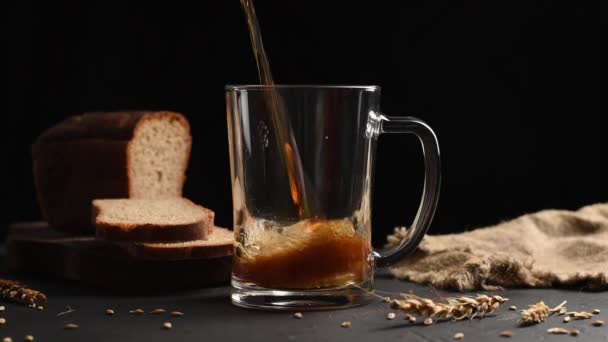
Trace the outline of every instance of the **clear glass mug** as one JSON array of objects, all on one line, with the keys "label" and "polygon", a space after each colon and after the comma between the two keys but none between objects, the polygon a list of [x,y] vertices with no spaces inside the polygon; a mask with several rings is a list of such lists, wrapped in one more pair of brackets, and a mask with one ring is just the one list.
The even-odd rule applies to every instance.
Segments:
[{"label": "clear glass mug", "polygon": [[[440,183],[440,162],[437,138],[429,126],[417,118],[384,116],[380,110],[380,87],[374,86],[243,85],[226,87],[226,94],[234,220],[235,246],[232,275],[232,302],[241,307],[286,310],[326,309],[342,308],[367,303],[372,299],[374,268],[386,266],[400,260],[412,252],[422,239],[430,225],[438,199]],[[371,188],[377,137],[384,133],[412,133],[420,139],[424,153],[425,177],[421,204],[407,237],[394,249],[382,252],[373,251],[371,244]]]}]

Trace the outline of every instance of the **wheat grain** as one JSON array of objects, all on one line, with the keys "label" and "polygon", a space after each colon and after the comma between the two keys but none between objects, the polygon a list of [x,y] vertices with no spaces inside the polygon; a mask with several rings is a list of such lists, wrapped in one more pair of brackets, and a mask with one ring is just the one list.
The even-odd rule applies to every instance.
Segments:
[{"label": "wheat grain", "polygon": [[506,330],[505,331],[501,331],[500,334],[501,337],[512,337],[513,335],[514,334],[510,331]]},{"label": "wheat grain", "polygon": [[567,312],[566,315],[571,317],[576,320],[588,319],[594,316],[592,315],[594,314],[587,312]]},{"label": "wheat grain", "polygon": [[547,330],[548,333],[553,334],[569,334],[570,332],[569,330],[562,328],[557,327],[555,328],[551,328]]}]

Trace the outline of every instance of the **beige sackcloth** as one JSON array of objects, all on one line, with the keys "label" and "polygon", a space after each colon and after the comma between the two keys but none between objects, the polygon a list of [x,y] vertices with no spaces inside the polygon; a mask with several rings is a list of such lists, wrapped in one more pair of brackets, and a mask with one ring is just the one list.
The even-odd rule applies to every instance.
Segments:
[{"label": "beige sackcloth", "polygon": [[[391,274],[400,279],[425,284],[430,284],[438,288],[464,291],[479,290],[493,290],[502,287],[568,287],[587,290],[608,290],[608,203],[601,203],[581,208],[577,211],[547,210],[522,216],[494,226],[457,234],[441,235],[426,235],[414,254],[389,269]],[[388,237],[387,248],[396,245],[406,233],[405,228],[396,228],[394,234]]]}]

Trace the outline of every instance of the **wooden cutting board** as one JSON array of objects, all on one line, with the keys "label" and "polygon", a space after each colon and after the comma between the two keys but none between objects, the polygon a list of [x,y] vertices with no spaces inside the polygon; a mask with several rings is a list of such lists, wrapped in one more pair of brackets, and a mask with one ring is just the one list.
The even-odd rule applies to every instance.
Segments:
[{"label": "wooden cutting board", "polygon": [[188,289],[228,284],[231,272],[231,256],[206,259],[172,260],[148,260],[134,258],[120,247],[104,241],[97,240],[92,236],[75,236],[53,230],[44,222],[21,222],[10,225],[6,240],[7,264],[11,271],[32,274],[50,275],[82,282],[93,286],[125,292]]}]

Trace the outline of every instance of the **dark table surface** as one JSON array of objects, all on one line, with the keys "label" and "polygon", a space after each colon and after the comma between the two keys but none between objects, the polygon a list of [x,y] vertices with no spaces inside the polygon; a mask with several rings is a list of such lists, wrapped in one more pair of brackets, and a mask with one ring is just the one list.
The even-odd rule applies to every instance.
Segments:
[{"label": "dark table surface", "polygon": [[[2,303],[7,309],[0,316],[6,318],[6,324],[0,327],[0,338],[11,336],[13,341],[23,341],[25,335],[33,335],[36,341],[262,341],[423,341],[452,341],[455,333],[464,332],[466,341],[484,341],[505,340],[498,335],[502,330],[511,330],[514,335],[510,340],[516,341],[567,340],[576,337],[551,335],[546,332],[547,328],[558,327],[580,330],[579,341],[608,341],[608,324],[601,327],[590,326],[593,320],[600,319],[608,322],[608,292],[585,292],[574,290],[536,289],[500,290],[499,295],[511,298],[495,314],[485,318],[457,322],[444,321],[428,326],[422,325],[420,317],[417,324],[411,324],[403,320],[403,315],[398,313],[395,320],[386,320],[386,314],[391,311],[387,304],[380,301],[361,307],[336,311],[304,312],[301,320],[294,319],[291,313],[254,311],[234,307],[229,300],[229,287],[218,287],[184,292],[147,295],[129,295],[113,294],[85,287],[77,283],[54,279],[10,274],[1,267],[0,277],[25,281],[30,287],[45,292],[50,299],[41,312],[18,304]],[[601,313],[590,320],[582,320],[563,323],[561,316],[552,316],[545,323],[523,328],[518,325],[518,313],[507,309],[512,304],[522,309],[541,300],[553,307],[566,299],[568,310],[578,311],[600,309]],[[437,299],[435,292],[428,287],[395,280],[383,272],[377,275],[376,287],[379,294],[391,296],[411,289],[418,295]],[[169,314],[134,316],[127,313],[138,307],[148,312],[157,308],[183,311],[185,316],[170,318]],[[77,330],[64,330],[65,323],[74,323],[80,326]],[[173,324],[172,330],[162,330],[161,325],[167,321]],[[104,315],[108,307],[117,312],[112,316]],[[339,326],[344,321],[352,322],[350,329]],[[60,316],[69,307],[76,311]],[[441,291],[442,296],[455,294]]]}]

